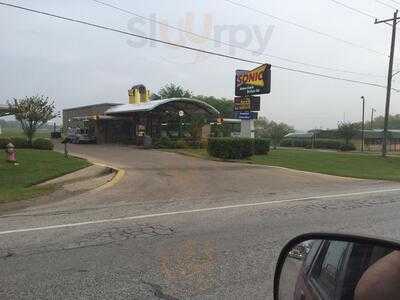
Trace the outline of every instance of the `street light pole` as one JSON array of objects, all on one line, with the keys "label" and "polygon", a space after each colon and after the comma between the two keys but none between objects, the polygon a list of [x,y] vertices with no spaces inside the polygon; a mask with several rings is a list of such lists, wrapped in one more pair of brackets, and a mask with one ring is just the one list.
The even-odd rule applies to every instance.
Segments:
[{"label": "street light pole", "polygon": [[396,35],[396,31],[398,16],[397,18],[398,11],[397,9],[394,13],[393,19],[381,20],[379,21],[375,18],[375,24],[384,23],[389,24],[392,22],[391,26],[392,26],[391,48],[390,53],[390,57],[389,62],[387,90],[385,110],[384,129],[383,135],[382,152],[382,156],[385,157],[387,153],[387,145],[388,131],[389,109],[390,105],[391,89],[393,74],[393,64],[395,47]]},{"label": "street light pole", "polygon": [[364,137],[365,121],[365,100],[364,96],[361,96],[362,102],[362,135],[361,148],[361,152],[364,152]]}]

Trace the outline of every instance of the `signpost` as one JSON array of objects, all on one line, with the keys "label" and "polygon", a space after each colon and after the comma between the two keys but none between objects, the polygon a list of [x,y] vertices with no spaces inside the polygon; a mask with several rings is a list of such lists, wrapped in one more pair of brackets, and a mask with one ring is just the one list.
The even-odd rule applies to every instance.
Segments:
[{"label": "signpost", "polygon": [[236,70],[235,91],[235,96],[247,96],[265,94],[269,94],[271,86],[271,65],[265,64],[255,69],[250,71],[242,70]]},{"label": "signpost", "polygon": [[234,111],[259,111],[260,109],[260,97],[254,97],[251,96],[247,97],[235,97],[234,102]]},{"label": "signpost", "polygon": [[246,111],[241,111],[239,112],[235,112],[235,118],[243,120],[254,120],[258,118],[258,112]]},{"label": "signpost", "polygon": [[235,96],[234,105],[235,117],[241,120],[241,136],[254,138],[254,120],[258,118],[258,111],[260,111],[260,97],[254,97],[254,95],[269,94],[271,89],[271,65],[265,64],[250,71],[244,70],[237,70],[235,80]]}]

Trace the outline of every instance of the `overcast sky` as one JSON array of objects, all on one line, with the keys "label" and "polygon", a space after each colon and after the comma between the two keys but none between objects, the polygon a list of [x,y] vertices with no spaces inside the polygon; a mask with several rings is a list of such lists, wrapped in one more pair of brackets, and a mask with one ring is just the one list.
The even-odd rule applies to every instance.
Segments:
[{"label": "overcast sky", "polygon": [[[223,0],[168,0],[137,1],[119,0],[101,0],[144,16],[203,35],[258,52],[263,51],[266,55],[256,54],[207,41],[158,25],[152,25],[129,14],[114,10],[89,0],[52,0],[18,1],[6,0],[10,3],[102,24],[123,30],[160,38],[194,47],[205,49],[281,66],[386,85],[388,57],[370,50],[389,55],[391,28],[383,24],[374,25],[372,19],[339,6],[328,0],[272,0],[268,1],[240,0],[242,4],[334,36],[336,40],[310,32],[250,10],[238,7]],[[230,98],[234,98],[234,73],[236,69],[252,69],[258,65],[205,55],[200,55],[186,50],[144,42],[135,38],[50,18],[0,6],[0,33],[2,45],[0,49],[0,103],[15,97],[37,94],[43,94],[54,98],[58,109],[101,102],[128,102],[127,91],[132,85],[142,83],[155,93],[163,85],[172,82],[182,85],[195,93]],[[367,119],[373,106],[381,115],[384,111],[385,89],[315,77],[272,68],[272,94],[262,96],[261,115],[273,120],[289,123],[298,129],[333,128],[340,120],[357,121],[361,119],[361,95],[365,96],[367,103]],[[370,14],[385,18],[393,16],[393,10],[378,3],[374,0],[341,0],[349,5]],[[325,70],[279,60],[275,56],[320,66],[367,74],[363,75]],[[392,98],[391,113],[400,113],[400,94],[394,93]],[[400,69],[400,55],[396,55],[395,69]],[[393,85],[400,88],[400,75]],[[336,39],[353,42],[353,46]],[[389,4],[394,4],[389,0],[381,0]]]}]

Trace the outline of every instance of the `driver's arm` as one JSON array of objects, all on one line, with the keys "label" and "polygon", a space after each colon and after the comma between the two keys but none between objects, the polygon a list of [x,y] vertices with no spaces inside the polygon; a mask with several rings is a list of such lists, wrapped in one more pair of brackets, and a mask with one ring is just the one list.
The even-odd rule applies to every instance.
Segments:
[{"label": "driver's arm", "polygon": [[395,251],[380,259],[368,268],[362,276],[357,285],[355,290],[354,297],[355,300],[389,299],[398,299],[400,296],[400,251]]}]

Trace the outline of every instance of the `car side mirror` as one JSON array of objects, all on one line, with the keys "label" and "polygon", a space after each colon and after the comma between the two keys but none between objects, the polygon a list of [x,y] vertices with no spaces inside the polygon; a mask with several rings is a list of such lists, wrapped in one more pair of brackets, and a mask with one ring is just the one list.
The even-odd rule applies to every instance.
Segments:
[{"label": "car side mirror", "polygon": [[291,240],[281,251],[275,271],[274,284],[274,299],[278,300],[341,299],[359,300],[382,299],[398,299],[400,295],[400,244],[396,242],[366,237],[340,234],[318,233],[311,233],[299,236]]}]

